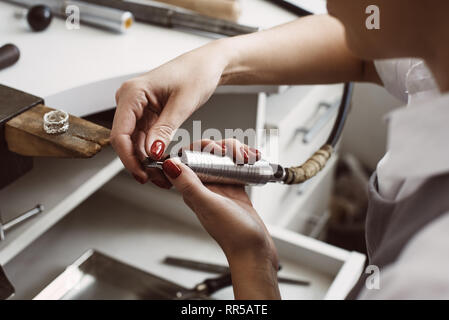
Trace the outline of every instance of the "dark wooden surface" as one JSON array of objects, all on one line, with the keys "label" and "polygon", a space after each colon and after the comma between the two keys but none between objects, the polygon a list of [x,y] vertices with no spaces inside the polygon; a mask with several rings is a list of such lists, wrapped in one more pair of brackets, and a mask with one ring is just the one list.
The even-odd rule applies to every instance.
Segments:
[{"label": "dark wooden surface", "polygon": [[32,169],[33,163],[33,158],[23,156],[10,151],[7,146],[5,139],[5,123],[12,118],[29,109],[43,102],[43,99],[6,86],[0,85],[0,189],[17,179],[27,172]]},{"label": "dark wooden surface", "polygon": [[44,103],[43,99],[29,94],[6,86],[0,85],[0,126],[5,124],[9,120],[23,112],[39,104],[43,104]]}]

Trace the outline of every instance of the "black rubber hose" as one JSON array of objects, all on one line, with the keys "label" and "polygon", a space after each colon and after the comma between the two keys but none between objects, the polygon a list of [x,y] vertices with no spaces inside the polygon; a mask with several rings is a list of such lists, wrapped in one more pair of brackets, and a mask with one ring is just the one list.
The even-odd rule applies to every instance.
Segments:
[{"label": "black rubber hose", "polygon": [[334,126],[332,130],[326,143],[330,145],[335,148],[335,147],[339,140],[349,113],[351,105],[352,96],[354,85],[353,83],[345,83],[343,95],[337,116]]}]

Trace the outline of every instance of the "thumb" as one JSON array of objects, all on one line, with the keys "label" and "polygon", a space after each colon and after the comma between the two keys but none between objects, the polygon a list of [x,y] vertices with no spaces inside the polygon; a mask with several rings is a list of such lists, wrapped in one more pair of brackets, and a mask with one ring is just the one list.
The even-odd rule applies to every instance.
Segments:
[{"label": "thumb", "polygon": [[151,127],[146,136],[145,147],[147,153],[152,159],[157,160],[161,158],[170,142],[175,132],[182,124],[194,111],[194,107],[190,107],[184,103],[191,100],[186,95],[180,94],[172,94],[169,98],[155,122]]},{"label": "thumb", "polygon": [[195,206],[195,203],[202,202],[209,196],[210,190],[205,187],[200,180],[196,174],[188,167],[175,158],[167,160],[163,163],[163,170],[167,177],[173,185],[182,195],[187,204],[193,209],[192,206]]}]

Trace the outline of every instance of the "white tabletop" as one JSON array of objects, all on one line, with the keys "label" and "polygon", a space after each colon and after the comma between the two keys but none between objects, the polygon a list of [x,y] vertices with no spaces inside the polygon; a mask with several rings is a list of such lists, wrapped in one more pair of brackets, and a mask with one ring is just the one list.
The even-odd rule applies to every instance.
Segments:
[{"label": "white tabletop", "polygon": [[[67,30],[63,19],[55,19],[46,31],[39,33],[29,31],[24,21],[19,21],[14,17],[14,13],[19,7],[5,3],[0,3],[0,45],[10,42],[18,46],[21,51],[21,58],[17,64],[7,69],[0,71],[0,83],[28,92],[46,99],[67,90],[108,79],[143,73],[185,52],[200,46],[212,40],[206,36],[183,31],[164,28],[141,23],[137,23],[125,34],[116,34],[82,25],[80,30]],[[263,0],[242,0],[243,11],[240,23],[268,27],[292,20],[295,16]]]}]

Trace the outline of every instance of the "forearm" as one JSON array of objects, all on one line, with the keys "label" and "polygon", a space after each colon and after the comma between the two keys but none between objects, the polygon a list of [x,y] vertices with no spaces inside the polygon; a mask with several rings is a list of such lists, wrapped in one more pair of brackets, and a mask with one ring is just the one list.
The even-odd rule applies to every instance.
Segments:
[{"label": "forearm", "polygon": [[369,81],[378,82],[377,75],[373,70],[372,63],[363,61],[355,57],[347,48],[343,26],[335,18],[325,15],[303,18],[265,31],[237,37],[220,40],[221,51],[226,55],[227,63],[221,79],[221,84],[307,84],[334,83],[350,81]]}]

